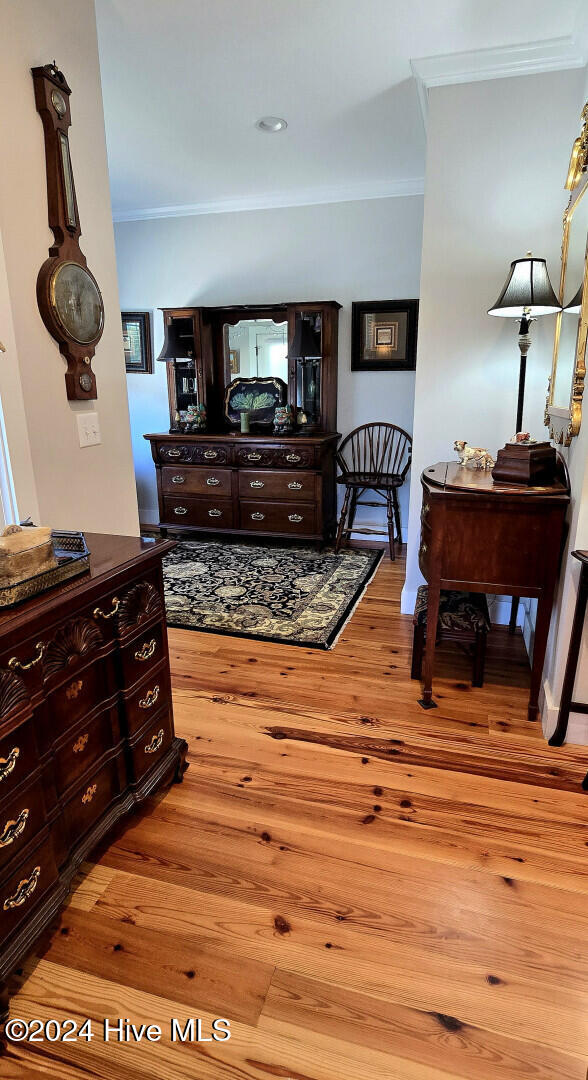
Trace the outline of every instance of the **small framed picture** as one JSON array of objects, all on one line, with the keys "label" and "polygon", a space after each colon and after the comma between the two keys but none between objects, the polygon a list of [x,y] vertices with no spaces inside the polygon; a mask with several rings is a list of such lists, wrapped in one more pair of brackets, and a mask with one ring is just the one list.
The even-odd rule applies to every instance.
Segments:
[{"label": "small framed picture", "polygon": [[414,370],[416,365],[416,354],[418,315],[418,299],[365,302],[352,302],[352,350],[351,371],[386,370]]},{"label": "small framed picture", "polygon": [[153,360],[151,342],[150,311],[142,312],[121,312],[122,321],[123,343],[125,358],[125,365],[127,373],[153,373]]}]

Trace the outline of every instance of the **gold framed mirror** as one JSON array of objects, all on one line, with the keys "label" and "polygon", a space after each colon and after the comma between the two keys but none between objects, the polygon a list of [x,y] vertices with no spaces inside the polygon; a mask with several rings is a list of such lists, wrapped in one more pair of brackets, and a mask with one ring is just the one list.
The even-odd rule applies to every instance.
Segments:
[{"label": "gold framed mirror", "polygon": [[568,204],[564,212],[559,297],[563,310],[556,317],[552,369],[548,385],[545,421],[551,438],[558,444],[568,446],[580,429],[582,417],[582,402],[586,369],[586,346],[588,331],[588,102],[582,112],[582,129],[573,146],[565,188],[571,192]]}]

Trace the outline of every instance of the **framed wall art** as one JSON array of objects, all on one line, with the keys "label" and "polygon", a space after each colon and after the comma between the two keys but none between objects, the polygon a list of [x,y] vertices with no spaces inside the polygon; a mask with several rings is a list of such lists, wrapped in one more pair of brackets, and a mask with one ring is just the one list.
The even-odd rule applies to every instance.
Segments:
[{"label": "framed wall art", "polygon": [[415,299],[403,300],[363,302],[352,302],[352,344],[351,371],[397,370],[406,371],[415,370],[419,300]]},{"label": "framed wall art", "polygon": [[122,322],[123,342],[125,357],[125,365],[127,373],[153,373],[153,359],[151,343],[150,311],[142,312],[121,312]]}]

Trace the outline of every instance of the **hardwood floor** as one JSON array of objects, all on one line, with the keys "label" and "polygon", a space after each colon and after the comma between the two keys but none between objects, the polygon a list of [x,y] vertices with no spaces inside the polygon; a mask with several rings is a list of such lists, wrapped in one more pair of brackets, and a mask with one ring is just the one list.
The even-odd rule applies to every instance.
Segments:
[{"label": "hardwood floor", "polygon": [[[183,784],[158,797],[118,833],[82,877],[66,911],[15,982],[12,1017],[93,1019],[93,1041],[8,1045],[0,1062],[0,1075],[10,1080],[117,1078],[124,1080],[273,1080],[585,1080],[588,1055],[587,877],[587,801],[579,786],[588,766],[588,747],[548,748],[537,727],[525,721],[528,667],[521,639],[494,629],[489,642],[486,686],[472,690],[470,661],[453,647],[440,650],[435,712],[423,712],[417,705],[418,685],[409,679],[411,620],[398,614],[404,563],[386,560],[332,653],[178,630],[170,631],[177,733],[188,739],[190,767]],[[193,1044],[170,1041],[169,1021],[200,1017],[204,1036],[216,1016],[231,1020],[231,1040]],[[100,1029],[104,1016],[163,1027],[161,1043],[104,1043]]]}]

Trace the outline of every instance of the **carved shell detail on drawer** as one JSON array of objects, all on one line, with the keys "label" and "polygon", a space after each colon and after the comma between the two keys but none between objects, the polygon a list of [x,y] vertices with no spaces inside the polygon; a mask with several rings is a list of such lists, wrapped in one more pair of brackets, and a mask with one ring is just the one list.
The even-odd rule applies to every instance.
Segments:
[{"label": "carved shell detail on drawer", "polygon": [[0,719],[3,719],[25,702],[29,701],[29,696],[24,682],[22,678],[14,672],[4,669],[0,669]]},{"label": "carved shell detail on drawer", "polygon": [[45,678],[63,670],[86,654],[101,647],[104,641],[102,633],[94,621],[82,618],[70,620],[59,629],[48,645],[43,661],[43,669]]},{"label": "carved shell detail on drawer", "polygon": [[161,612],[162,606],[159,592],[149,582],[141,582],[128,590],[123,597],[120,604],[118,615],[119,629],[123,632],[134,627],[143,621]]}]

